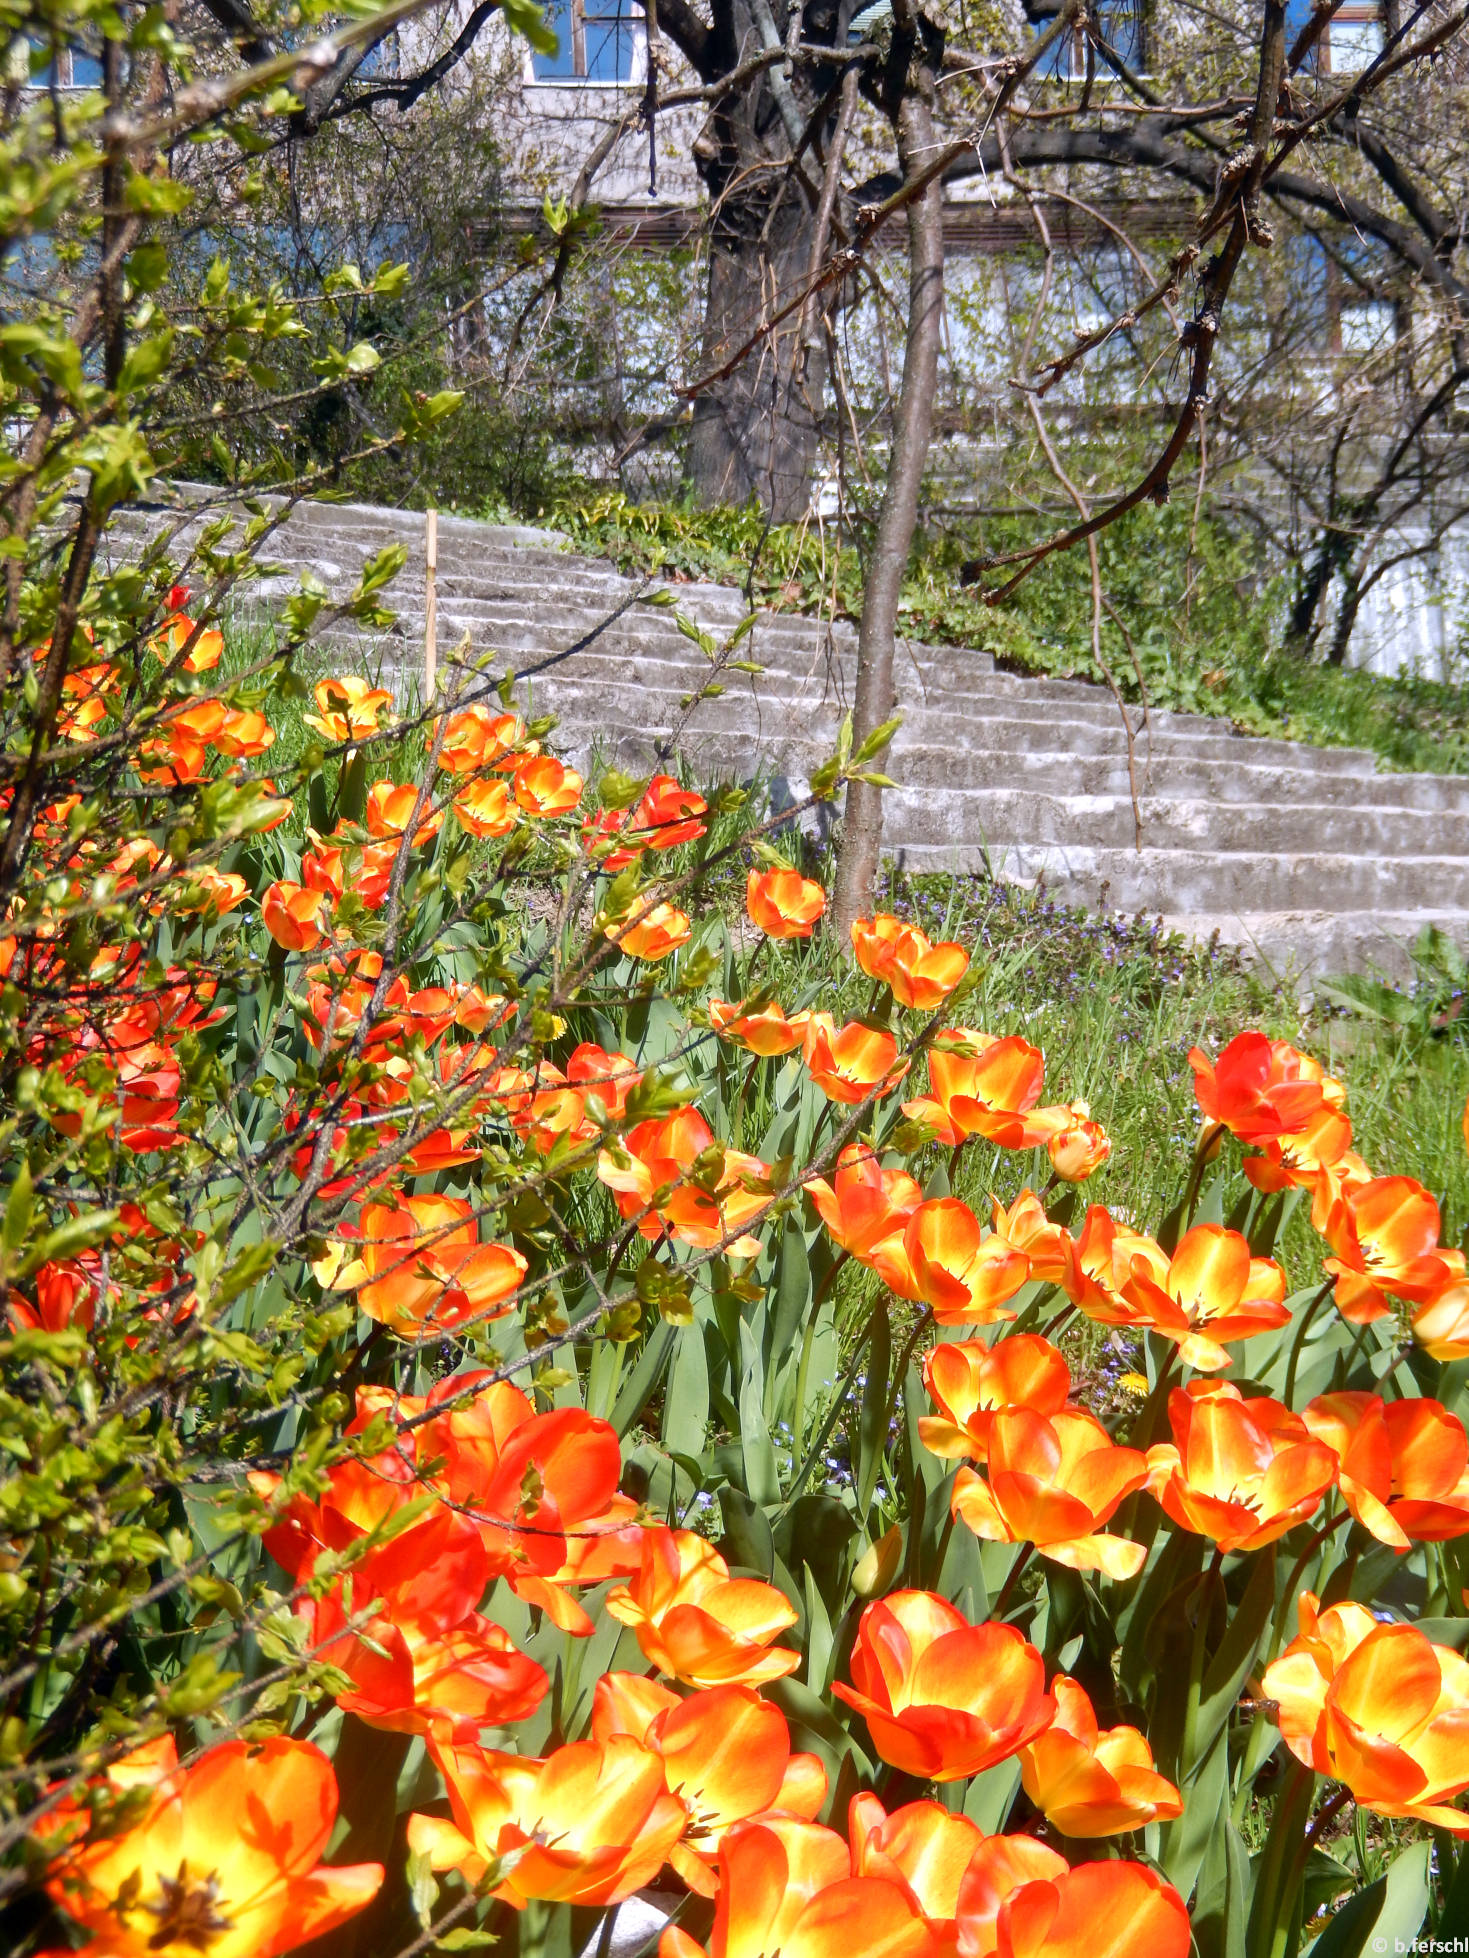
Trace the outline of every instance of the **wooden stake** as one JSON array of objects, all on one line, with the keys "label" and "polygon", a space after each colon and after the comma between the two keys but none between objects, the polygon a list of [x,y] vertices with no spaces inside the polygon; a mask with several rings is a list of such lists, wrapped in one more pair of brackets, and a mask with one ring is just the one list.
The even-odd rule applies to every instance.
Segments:
[{"label": "wooden stake", "polygon": [[437,615],[436,582],[437,552],[437,511],[431,508],[426,512],[425,529],[426,573],[425,644],[425,706],[432,702],[436,689]]}]

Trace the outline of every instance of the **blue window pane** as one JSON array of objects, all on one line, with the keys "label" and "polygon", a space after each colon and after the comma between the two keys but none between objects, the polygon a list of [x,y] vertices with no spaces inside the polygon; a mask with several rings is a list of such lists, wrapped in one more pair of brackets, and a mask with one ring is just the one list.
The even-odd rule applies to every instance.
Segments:
[{"label": "blue window pane", "polygon": [[631,75],[634,52],[634,20],[630,8],[624,13],[612,12],[587,15],[585,23],[586,73],[588,79],[610,82],[628,79]]},{"label": "blue window pane", "polygon": [[102,86],[102,64],[100,59],[79,51],[74,51],[72,55],[72,85],[79,88],[97,89]]},{"label": "blue window pane", "polygon": [[533,72],[538,79],[551,79],[569,77],[575,75],[571,4],[571,0],[546,0],[543,9],[546,25],[555,32],[558,42],[557,52],[553,55],[535,54],[533,58]]}]

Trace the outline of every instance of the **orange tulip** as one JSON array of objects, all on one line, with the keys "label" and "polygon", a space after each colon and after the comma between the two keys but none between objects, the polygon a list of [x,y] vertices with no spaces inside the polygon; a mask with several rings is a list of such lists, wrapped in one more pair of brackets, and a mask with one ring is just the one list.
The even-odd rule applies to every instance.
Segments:
[{"label": "orange tulip", "polygon": [[841,1152],[833,1179],[811,1178],[805,1186],[833,1241],[862,1262],[881,1242],[901,1234],[922,1200],[921,1188],[904,1170],[885,1170],[869,1144],[851,1143]]},{"label": "orange tulip", "polygon": [[1025,1837],[994,1837],[982,1844],[964,1880],[957,1919],[959,1958],[1144,1958],[1187,1958],[1192,1946],[1189,1918],[1180,1895],[1149,1867],[1122,1861],[1091,1862],[1069,1870],[1057,1853]]},{"label": "orange tulip", "polygon": [[935,1801],[910,1802],[888,1814],[875,1794],[862,1792],[852,1798],[848,1813],[848,1832],[853,1876],[876,1877],[904,1889],[930,1924],[948,1934],[956,1913],[965,1873],[985,1838],[976,1825],[963,1816],[951,1814]]},{"label": "orange tulip", "polygon": [[455,795],[452,806],[457,822],[468,834],[479,839],[494,838],[508,834],[515,827],[516,815],[510,805],[508,784],[502,780],[474,780]]},{"label": "orange tulip", "polygon": [[678,1239],[708,1248],[723,1242],[732,1257],[756,1256],[760,1242],[743,1230],[774,1201],[765,1166],[755,1157],[717,1145],[706,1122],[696,1109],[686,1108],[665,1119],[640,1123],[597,1157],[597,1178],[613,1192],[620,1214],[629,1221],[641,1212],[640,1233],[654,1240],[668,1230]]},{"label": "orange tulip", "polygon": [[609,1121],[618,1122],[624,1117],[629,1096],[642,1081],[643,1075],[629,1056],[618,1050],[607,1050],[592,1042],[581,1042],[567,1058],[567,1080],[601,1103]]},{"label": "orange tulip", "polygon": [[526,1259],[509,1244],[481,1243],[468,1200],[432,1195],[410,1197],[400,1206],[369,1204],[362,1209],[362,1237],[356,1257],[331,1274],[332,1289],[358,1291],[361,1310],[405,1337],[440,1334],[468,1321],[499,1317],[506,1311],[528,1268]]},{"label": "orange tulip", "polygon": [[1197,1381],[1170,1394],[1169,1417],[1175,1442],[1155,1445],[1148,1452],[1148,1486],[1171,1519],[1181,1527],[1214,1539],[1222,1551],[1259,1549],[1310,1515],[1336,1480],[1337,1458],[1330,1448],[1313,1438],[1300,1417],[1265,1395],[1247,1401],[1231,1383]]},{"label": "orange tulip", "polygon": [[192,673],[210,670],[217,665],[223,651],[223,636],[217,628],[201,626],[181,609],[188,599],[188,587],[175,585],[169,593],[170,611],[157,634],[148,641],[148,648],[162,662],[172,661],[190,647],[182,662],[183,670]]},{"label": "orange tulip", "polygon": [[1412,1322],[1413,1336],[1432,1358],[1446,1363],[1469,1356],[1469,1278],[1451,1274],[1414,1312]]},{"label": "orange tulip", "polygon": [[[810,1822],[771,1817],[730,1832],[722,1843],[718,1863],[718,1903],[707,1958],[854,1958],[937,1958],[952,1947],[922,1916],[906,1886],[871,1877],[851,1877],[847,1844],[833,1831]],[[705,1948],[675,1925],[662,1932],[657,1958],[706,1958]]]},{"label": "orange tulip", "polygon": [[264,715],[252,710],[227,709],[221,725],[213,739],[213,744],[219,753],[233,758],[251,758],[264,753],[275,741],[277,734]]},{"label": "orange tulip", "polygon": [[698,1687],[737,1683],[756,1686],[787,1675],[800,1664],[800,1653],[772,1644],[778,1634],[796,1622],[798,1614],[777,1587],[754,1579],[731,1579],[727,1563],[706,1540],[689,1531],[658,1528],[644,1532],[641,1568],[631,1584],[614,1587],[604,1603],[611,1616],[632,1627],[645,1657],[662,1672]]},{"label": "orange tulip", "polygon": [[697,839],[706,833],[707,826],[701,819],[709,812],[706,799],[671,776],[661,773],[651,778],[632,815],[630,827],[636,847],[657,851],[666,850]]},{"label": "orange tulip", "polygon": [[1152,1238],[1119,1224],[1103,1206],[1093,1205],[1087,1211],[1080,1238],[1066,1246],[1066,1265],[1060,1281],[1070,1301],[1096,1323],[1124,1326],[1149,1325],[1152,1320],[1147,1305],[1139,1301],[1138,1285],[1145,1274],[1158,1286],[1169,1271],[1170,1260]]},{"label": "orange tulip", "polygon": [[966,1467],[957,1474],[951,1501],[952,1513],[984,1540],[1033,1544],[1042,1556],[1077,1569],[1097,1569],[1117,1580],[1135,1575],[1147,1557],[1144,1545],[1103,1533],[1103,1527],[1123,1500],[1147,1481],[1149,1463],[1140,1451],[1116,1445],[1096,1417],[1083,1409],[1064,1408],[1048,1418],[1025,1408],[1009,1408],[992,1415],[988,1437],[987,1480]]},{"label": "orange tulip", "polygon": [[902,1079],[910,1063],[897,1059],[897,1042],[890,1033],[853,1020],[838,1030],[830,1013],[814,1010],[808,1017],[803,1046],[804,1060],[812,1079],[828,1100],[853,1106],[875,1095],[885,1095]]},{"label": "orange tulip", "polygon": [[1027,1125],[1037,1142],[1043,1141],[1056,1176],[1064,1181],[1078,1183],[1086,1180],[1107,1162],[1111,1153],[1111,1141],[1102,1126],[1091,1119],[1088,1103],[1079,1101],[1071,1104],[1032,1111]]},{"label": "orange tulip", "polygon": [[1092,1838],[1126,1832],[1155,1820],[1170,1821],[1182,1814],[1182,1801],[1177,1787],[1155,1771],[1152,1754],[1145,1736],[1133,1726],[1119,1726],[1101,1733],[1090,1698],[1076,1681],[1062,1674],[1051,1683],[1057,1711],[1052,1725],[1020,1751],[1022,1782],[1027,1796],[1062,1834],[1074,1838]]},{"label": "orange tulip", "polygon": [[1156,1275],[1156,1264],[1147,1253],[1136,1258],[1123,1294],[1139,1308],[1140,1322],[1178,1345],[1184,1364],[1203,1371],[1216,1370],[1230,1364],[1225,1342],[1241,1340],[1289,1324],[1284,1273],[1272,1260],[1252,1257],[1248,1241],[1239,1233],[1212,1223],[1190,1228],[1176,1248],[1165,1273]]},{"label": "orange tulip", "polygon": [[931,1012],[955,989],[969,967],[969,954],[956,942],[931,943],[922,930],[880,913],[873,918],[855,920],[850,930],[857,964],[868,975],[888,985],[899,1004]]},{"label": "orange tulip", "polygon": [[392,693],[386,689],[372,688],[359,676],[348,676],[320,681],[314,690],[318,714],[303,716],[305,723],[336,742],[357,741],[376,733],[383,724],[385,712],[390,712],[394,704]]},{"label": "orange tulip", "polygon": [[789,1019],[777,1001],[750,1011],[742,1004],[733,1004],[711,999],[709,1003],[710,1024],[716,1032],[762,1057],[782,1055],[802,1046],[809,1015],[799,1013]]},{"label": "orange tulip", "polygon": [[1279,1135],[1264,1142],[1262,1154],[1245,1157],[1242,1166],[1246,1178],[1259,1190],[1270,1192],[1297,1187],[1319,1191],[1328,1172],[1337,1167],[1349,1153],[1353,1130],[1350,1121],[1339,1109],[1323,1102],[1299,1133]]},{"label": "orange tulip", "polygon": [[1030,1275],[1029,1260],[995,1233],[982,1238],[978,1221],[968,1206],[953,1198],[939,1198],[921,1203],[907,1220],[903,1243],[917,1296],[929,1304],[938,1324],[987,1324],[1016,1316],[1004,1306],[1026,1283]]},{"label": "orange tulip", "polygon": [[510,713],[497,714],[484,703],[475,703],[448,716],[439,753],[439,768],[456,775],[473,773],[501,764],[505,757],[521,751],[536,752],[536,744],[527,745],[525,724],[517,715]]},{"label": "orange tulip", "polygon": [[1421,1184],[1408,1177],[1376,1178],[1347,1193],[1333,1205],[1324,1231],[1335,1255],[1323,1261],[1325,1269],[1336,1277],[1335,1299],[1342,1316],[1353,1324],[1365,1324],[1388,1315],[1389,1294],[1421,1304],[1463,1272],[1463,1265],[1439,1246],[1440,1214],[1436,1200]]},{"label": "orange tulip", "polygon": [[820,884],[803,878],[793,869],[775,868],[764,872],[751,869],[747,879],[746,901],[747,915],[758,930],[775,939],[809,938],[826,905],[826,893]]},{"label": "orange tulip", "polygon": [[584,782],[579,773],[549,755],[529,756],[517,763],[512,778],[514,797],[520,808],[534,818],[549,818],[570,813],[580,801]]},{"label": "orange tulip", "polygon": [[[369,787],[366,806],[366,827],[372,836],[382,839],[399,839],[406,833],[418,806],[420,790],[413,783],[395,784],[389,781],[379,781]],[[423,812],[413,836],[414,845],[420,846],[432,839],[442,825],[443,813],[435,810],[426,798]]]},{"label": "orange tulip", "polygon": [[[398,1440],[424,1462],[440,1462],[431,1481],[455,1504],[455,1513],[475,1528],[486,1556],[486,1578],[503,1577],[517,1590],[526,1575],[557,1577],[584,1530],[596,1530],[614,1501],[621,1468],[619,1440],[611,1424],[574,1406],[538,1413],[522,1391],[479,1371],[443,1379],[422,1400],[385,1388],[358,1389],[357,1431],[376,1413],[401,1423],[434,1416]],[[629,1567],[638,1568],[640,1543]]]},{"label": "orange tulip", "polygon": [[[255,1745],[238,1739],[211,1748],[187,1768],[178,1768],[171,1738],[152,1744],[143,1760],[128,1756],[108,1773],[114,1791],[147,1790],[143,1818],[119,1835],[63,1849],[45,1884],[53,1901],[90,1935],[97,1958],[155,1958],[208,1950],[212,1958],[274,1958],[333,1930],[373,1900],[385,1873],[378,1863],[331,1868],[319,1863],[336,1824],[337,1788],[331,1764],[319,1749],[304,1740],[274,1737]],[[72,1833],[79,1818],[62,1813],[43,1820],[36,1836]]]},{"label": "orange tulip", "polygon": [[940,1344],[931,1350],[924,1361],[924,1384],[942,1414],[918,1418],[919,1436],[932,1453],[949,1458],[966,1456],[985,1461],[994,1414],[1010,1407],[1026,1408],[1050,1420],[1064,1408],[1072,1386],[1067,1362],[1056,1348],[1040,1335],[1022,1334],[1001,1340],[991,1348],[981,1341]]},{"label": "orange tulip", "polygon": [[1044,1061],[1040,1050],[1016,1036],[1001,1039],[967,1028],[950,1028],[939,1035],[929,1054],[930,1097],[904,1104],[904,1113],[932,1128],[936,1138],[953,1147],[972,1134],[981,1134],[1007,1148],[1027,1147],[1045,1139],[1044,1133],[1033,1130],[1024,1117],[1038,1103],[1043,1085]]},{"label": "orange tulip", "polygon": [[876,1750],[883,1760],[919,1778],[941,1782],[967,1778],[1010,1756],[1049,1724],[1055,1705],[1046,1694],[1042,1656],[1014,1628],[993,1623],[971,1626],[951,1603],[929,1592],[903,1589],[865,1608],[849,1663],[854,1686],[834,1682],[832,1691],[865,1718]]},{"label": "orange tulip", "polygon": [[606,1740],[564,1745],[543,1760],[433,1742],[430,1749],[447,1785],[453,1821],[416,1813],[408,1818],[408,1844],[436,1870],[458,1870],[472,1886],[482,1882],[499,1860],[515,1852],[514,1864],[489,1894],[519,1909],[532,1899],[583,1905],[613,1905],[653,1880],[687,1823],[687,1810],[665,1787],[661,1756],[621,1733]]},{"label": "orange tulip", "polygon": [[1340,1109],[1345,1099],[1341,1083],[1325,1074],[1320,1065],[1284,1041],[1273,1041],[1253,1029],[1235,1036],[1213,1064],[1199,1048],[1190,1049],[1188,1058],[1195,1075],[1195,1096],[1207,1120],[1229,1129],[1244,1142],[1263,1142],[1300,1134],[1318,1116],[1323,1104]]},{"label": "orange tulip", "polygon": [[629,957],[655,963],[688,942],[692,930],[690,920],[684,912],[667,903],[658,903],[635,917],[632,923],[606,926],[606,935]]},{"label": "orange tulip", "polygon": [[237,873],[221,872],[209,865],[190,868],[187,883],[198,887],[198,900],[179,907],[193,911],[211,911],[216,916],[223,916],[238,907],[248,891],[246,880]]},{"label": "orange tulip", "polygon": [[268,887],[262,900],[262,918],[272,938],[287,951],[309,951],[320,945],[327,934],[321,916],[327,899],[324,893],[286,880],[277,880]]},{"label": "orange tulip", "polygon": [[1007,1210],[996,1198],[991,1206],[994,1233],[1026,1258],[1031,1279],[1060,1284],[1066,1278],[1073,1252],[1072,1240],[1065,1227],[1049,1220],[1038,1195],[1024,1188]]},{"label": "orange tulip", "polygon": [[1403,1551],[1414,1541],[1443,1541],[1469,1533],[1469,1442],[1462,1422],[1434,1399],[1414,1398],[1385,1404],[1378,1396],[1363,1392],[1336,1392],[1319,1397],[1304,1408],[1302,1418],[1310,1434],[1330,1448],[1337,1457],[1339,1488],[1353,1515],[1379,1540]]},{"label": "orange tulip", "polygon": [[720,1843],[731,1828],[773,1810],[811,1820],[825,1801],[827,1785],[826,1771],[816,1756],[791,1752],[788,1726],[782,1712],[745,1685],[722,1685],[684,1699],[650,1679],[615,1672],[598,1680],[593,1705],[592,1737],[599,1742],[623,1732],[661,1755],[667,1788],[682,1802],[690,1817],[684,1839],[671,1851],[670,1864],[690,1887],[706,1897],[715,1895],[713,1867]]},{"label": "orange tulip", "polygon": [[1322,1611],[1314,1594],[1302,1592],[1299,1602],[1300,1633],[1263,1675],[1263,1692],[1277,1703],[1281,1734],[1293,1754],[1306,1766],[1344,1783],[1358,1804],[1386,1816],[1412,1818],[1469,1838],[1469,1814],[1449,1804],[1469,1783],[1469,1662],[1408,1624],[1382,1622],[1361,1604],[1345,1602]]}]

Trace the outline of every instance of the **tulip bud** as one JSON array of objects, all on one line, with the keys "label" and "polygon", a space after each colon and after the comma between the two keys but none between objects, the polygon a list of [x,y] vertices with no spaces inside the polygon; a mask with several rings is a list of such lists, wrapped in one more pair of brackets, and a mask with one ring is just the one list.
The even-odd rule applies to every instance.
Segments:
[{"label": "tulip bud", "polygon": [[852,1588],[859,1597],[871,1598],[887,1590],[896,1575],[902,1553],[903,1535],[901,1524],[894,1523],[881,1538],[871,1545],[859,1560],[852,1574]]}]

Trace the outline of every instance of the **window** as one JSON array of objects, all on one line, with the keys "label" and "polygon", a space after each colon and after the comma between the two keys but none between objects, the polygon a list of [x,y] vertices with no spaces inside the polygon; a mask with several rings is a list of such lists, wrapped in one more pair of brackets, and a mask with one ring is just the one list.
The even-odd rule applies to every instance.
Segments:
[{"label": "window", "polygon": [[1358,73],[1369,65],[1383,47],[1383,29],[1381,11],[1375,0],[1346,0],[1328,23],[1322,37],[1324,64],[1331,72],[1343,74]]},{"label": "window", "polygon": [[[1120,60],[1135,73],[1146,70],[1144,26],[1141,0],[1100,0],[1094,11],[1101,38]],[[1087,46],[1085,33],[1078,31],[1061,39],[1048,53],[1037,72],[1048,79],[1083,80],[1087,70]],[[1028,0],[1027,15],[1039,35],[1044,32],[1059,9],[1047,0]],[[1097,53],[1094,64],[1096,75],[1103,80],[1112,73],[1103,57]]]},{"label": "window", "polygon": [[613,84],[636,79],[642,65],[644,31],[642,10],[631,0],[551,0],[544,9],[547,24],[557,33],[559,45],[555,56],[534,55],[532,72],[539,81],[581,80]]},{"label": "window", "polygon": [[49,89],[53,87],[95,90],[102,86],[102,64],[100,59],[84,51],[67,47],[59,50],[52,59],[46,59],[40,67],[36,66],[38,55],[50,53],[46,43],[33,39],[30,83],[32,87]]}]

